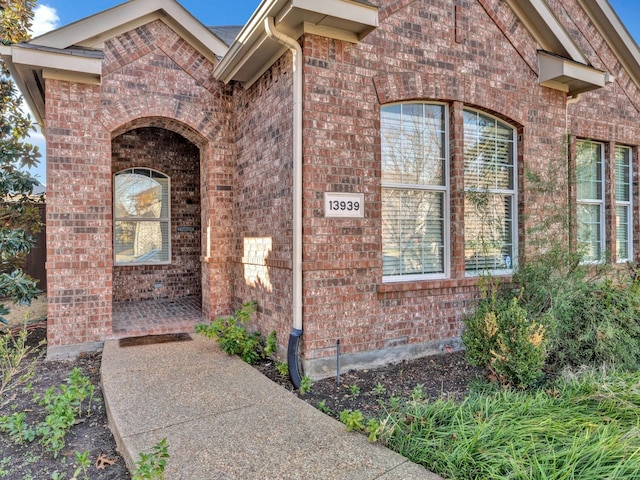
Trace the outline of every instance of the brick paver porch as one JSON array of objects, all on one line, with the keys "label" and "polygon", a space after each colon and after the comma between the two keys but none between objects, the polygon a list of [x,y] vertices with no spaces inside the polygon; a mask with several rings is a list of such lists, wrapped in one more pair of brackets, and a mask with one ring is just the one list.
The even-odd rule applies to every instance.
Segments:
[{"label": "brick paver porch", "polygon": [[197,296],[189,296],[184,298],[172,299],[161,299],[120,302],[114,302],[112,308],[113,334],[111,338],[123,338],[127,337],[173,333],[193,332],[194,326],[198,323],[205,321],[201,308],[201,298]]}]

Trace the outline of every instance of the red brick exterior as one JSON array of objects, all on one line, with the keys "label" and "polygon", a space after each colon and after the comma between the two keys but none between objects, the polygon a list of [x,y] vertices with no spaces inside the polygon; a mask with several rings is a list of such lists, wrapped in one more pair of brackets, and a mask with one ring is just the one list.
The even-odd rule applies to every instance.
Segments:
[{"label": "red brick exterior", "polygon": [[[572,150],[566,135],[606,142],[611,152],[616,142],[638,148],[640,93],[576,0],[555,0],[547,2],[594,67],[613,73],[616,82],[569,103],[566,94],[538,85],[537,43],[504,0],[379,0],[379,27],[357,44],[306,34],[300,38],[304,56],[303,260],[304,332],[301,353],[307,373],[316,377],[329,375],[335,367],[336,341],[340,339],[345,367],[357,367],[458,348],[464,317],[478,297],[477,279],[464,276],[463,108],[479,109],[510,123],[517,131],[519,260],[540,245],[533,230],[554,206],[569,210],[568,184],[551,195],[534,190],[530,176],[568,178]],[[51,345],[97,342],[109,336],[111,300],[144,298],[149,287],[142,284],[139,298],[127,286],[131,279],[112,266],[111,174],[121,168],[118,158],[128,138],[144,126],[170,130],[163,138],[172,139],[176,133],[199,152],[188,156],[200,165],[201,250],[198,267],[192,257],[189,269],[200,269],[204,313],[211,317],[229,312],[243,301],[258,300],[257,328],[266,333],[275,329],[281,346],[285,346],[292,322],[292,54],[286,53],[251,88],[221,84],[212,77],[213,67],[159,20],[106,42],[102,84],[94,86],[47,81],[49,316]],[[448,105],[450,142],[451,276],[443,280],[386,283],[382,282],[380,106],[402,101],[437,101]],[[363,193],[366,217],[359,219],[324,218],[324,192]],[[613,231],[615,219],[610,212],[606,231]],[[185,294],[196,280],[182,279]],[[634,216],[638,232],[637,202]]]},{"label": "red brick exterior", "polygon": [[132,301],[159,298],[167,298],[172,299],[201,294],[200,254],[201,250],[200,177],[199,152],[197,147],[178,134],[165,129],[154,127],[131,130],[115,138],[112,143],[112,170],[113,174],[126,169],[137,167],[149,167],[166,175],[170,178],[171,206],[171,226],[170,230],[171,250],[171,265],[147,265],[113,266],[113,301]]},{"label": "red brick exterior", "polygon": [[138,128],[152,127],[165,129],[180,135],[199,149],[201,230],[203,234],[198,243],[204,313],[208,315],[227,314],[232,307],[232,185],[235,148],[232,135],[231,90],[212,78],[213,66],[161,21],[155,21],[106,42],[101,85],[97,86],[53,80],[46,81],[48,188],[47,229],[49,324],[48,332],[49,348],[77,345],[89,347],[110,337],[112,300],[120,298],[121,287],[113,288],[114,274],[112,243],[112,172],[117,169],[112,158],[112,140],[116,148],[121,142],[120,136]]}]

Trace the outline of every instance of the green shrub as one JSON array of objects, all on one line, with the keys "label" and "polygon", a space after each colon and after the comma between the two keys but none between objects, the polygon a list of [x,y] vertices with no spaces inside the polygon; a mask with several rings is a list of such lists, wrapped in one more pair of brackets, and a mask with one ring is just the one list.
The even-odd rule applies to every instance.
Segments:
[{"label": "green shrub", "polygon": [[529,319],[526,311],[520,304],[519,298],[515,297],[509,300],[499,296],[496,288],[490,288],[490,292],[486,290],[475,312],[465,320],[466,328],[462,336],[469,362],[474,365],[487,367],[495,378],[503,384],[524,387],[532,386],[540,379],[546,359],[546,349],[545,326]]},{"label": "green shrub", "polygon": [[603,364],[612,365],[625,370],[637,370],[640,366],[640,293],[638,287],[629,283],[616,285],[609,279],[584,284],[581,295],[577,296],[571,310],[571,315],[558,325],[558,334],[562,341],[558,342],[553,353],[555,362],[560,366],[579,366],[583,365],[598,366]]},{"label": "green shrub", "polygon": [[265,354],[265,344],[264,340],[259,332],[251,332],[247,329],[251,319],[251,314],[257,310],[257,302],[248,302],[243,304],[241,309],[237,310],[233,317],[221,317],[216,319],[209,324],[198,324],[195,328],[196,333],[215,339],[219,344],[222,350],[231,355],[238,355],[246,362],[250,364],[255,364],[260,358],[264,358]]}]

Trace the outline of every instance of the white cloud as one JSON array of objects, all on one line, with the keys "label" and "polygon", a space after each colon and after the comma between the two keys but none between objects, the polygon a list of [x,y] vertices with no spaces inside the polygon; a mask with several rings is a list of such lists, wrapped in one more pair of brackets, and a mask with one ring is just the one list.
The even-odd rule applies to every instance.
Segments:
[{"label": "white cloud", "polygon": [[36,37],[57,28],[60,20],[55,9],[43,4],[41,5],[37,5],[34,11],[34,18],[31,30],[32,36]]}]

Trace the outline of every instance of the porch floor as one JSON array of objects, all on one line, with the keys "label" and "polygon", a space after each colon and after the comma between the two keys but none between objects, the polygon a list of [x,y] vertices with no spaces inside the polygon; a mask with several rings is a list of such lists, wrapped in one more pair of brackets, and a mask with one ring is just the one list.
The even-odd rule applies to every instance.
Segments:
[{"label": "porch floor", "polygon": [[160,299],[120,302],[114,302],[112,306],[112,338],[117,338],[173,333],[192,333],[195,325],[205,321],[201,308],[201,299],[198,295],[175,299]]}]

